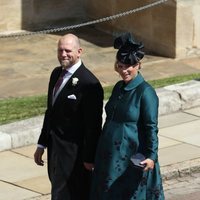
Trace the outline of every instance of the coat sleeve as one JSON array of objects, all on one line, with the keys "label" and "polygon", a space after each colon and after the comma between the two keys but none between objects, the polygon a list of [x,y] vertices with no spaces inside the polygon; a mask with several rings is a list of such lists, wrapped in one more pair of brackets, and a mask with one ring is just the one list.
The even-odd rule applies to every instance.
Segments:
[{"label": "coat sleeve", "polygon": [[44,116],[43,124],[41,132],[38,140],[38,144],[43,145],[41,146],[47,147],[48,145],[48,136],[49,132],[48,130],[49,124],[48,126],[49,122],[49,116],[48,109],[47,109]]},{"label": "coat sleeve", "polygon": [[47,108],[44,117],[43,124],[40,135],[38,140],[38,144],[40,144],[46,147],[48,146],[48,142],[50,126],[50,114],[52,99],[52,94],[53,88],[58,77],[58,72],[59,68],[58,67],[54,69],[50,77],[48,88],[47,101]]},{"label": "coat sleeve", "polygon": [[84,162],[93,163],[94,161],[98,140],[101,133],[102,127],[102,121],[103,101],[103,89],[100,83],[98,82],[89,85],[87,89],[87,93],[84,98],[82,106],[82,110],[84,121],[84,134],[85,132],[84,139],[83,158]]},{"label": "coat sleeve", "polygon": [[155,91],[152,87],[147,87],[144,92],[142,96],[141,105],[142,124],[145,140],[146,151],[147,157],[155,161],[157,160],[158,154],[157,156],[158,148],[158,111],[159,101],[157,95]]}]

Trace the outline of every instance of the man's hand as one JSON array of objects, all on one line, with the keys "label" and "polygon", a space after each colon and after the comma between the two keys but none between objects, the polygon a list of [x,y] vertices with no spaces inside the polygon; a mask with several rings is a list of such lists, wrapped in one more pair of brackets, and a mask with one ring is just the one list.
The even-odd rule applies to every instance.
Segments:
[{"label": "man's hand", "polygon": [[92,171],[94,170],[94,164],[92,163],[88,163],[84,162],[84,166],[87,170]]},{"label": "man's hand", "polygon": [[37,147],[37,148],[34,154],[34,160],[37,165],[43,166],[44,165],[44,161],[42,160],[42,156],[44,153],[44,149],[40,147]]}]

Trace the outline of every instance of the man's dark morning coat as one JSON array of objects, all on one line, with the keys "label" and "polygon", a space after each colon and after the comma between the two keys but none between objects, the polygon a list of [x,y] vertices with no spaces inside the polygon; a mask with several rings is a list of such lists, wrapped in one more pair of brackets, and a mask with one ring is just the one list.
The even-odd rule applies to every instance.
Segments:
[{"label": "man's dark morning coat", "polygon": [[[44,119],[43,127],[39,139],[38,144],[40,144],[47,147],[48,151],[48,159],[50,158],[52,150],[52,143],[57,147],[53,150],[58,154],[58,157],[62,166],[65,171],[63,174],[69,182],[70,187],[72,187],[74,179],[78,179],[80,184],[83,184],[83,191],[84,189],[84,185],[87,185],[87,180],[78,173],[82,170],[83,162],[94,163],[95,152],[99,136],[101,132],[102,122],[103,92],[102,86],[98,80],[82,63],[62,89],[53,104],[53,90],[61,72],[62,68],[57,66],[53,71],[50,78],[48,92],[48,104]],[[77,84],[73,84],[73,79],[78,80]],[[48,170],[51,164],[48,161]]]}]

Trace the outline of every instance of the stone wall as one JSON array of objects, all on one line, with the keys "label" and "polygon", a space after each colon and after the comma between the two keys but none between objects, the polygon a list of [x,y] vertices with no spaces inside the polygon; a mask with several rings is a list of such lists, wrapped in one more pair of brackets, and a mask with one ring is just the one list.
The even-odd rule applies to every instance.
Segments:
[{"label": "stone wall", "polygon": [[76,23],[84,18],[85,14],[84,5],[84,0],[80,1],[80,0],[34,0],[0,0],[0,32],[3,33],[15,31],[26,30],[35,30],[46,29],[52,27],[56,27],[60,25],[70,25]]},{"label": "stone wall", "polygon": [[[200,0],[168,0],[168,1],[157,6],[107,22],[99,23],[93,26],[110,34],[116,35],[126,31],[132,32],[134,34],[135,38],[144,42],[146,52],[167,57],[178,58],[189,56],[195,54],[197,51],[200,55]],[[77,24],[84,22],[89,19],[97,19],[133,9],[155,2],[151,0],[102,0],[100,1],[94,0],[14,0],[0,0],[0,34],[19,31],[23,30],[27,31],[40,30]]]},{"label": "stone wall", "polygon": [[[187,56],[194,53],[195,51],[199,52],[200,46],[200,0],[168,0],[168,1],[159,5],[155,7],[149,8],[145,10],[111,21],[105,23],[97,24],[96,27],[100,29],[113,34],[116,35],[122,32],[127,31],[131,32],[135,35],[136,39],[143,41],[145,45],[147,52],[159,55],[173,58],[176,57],[178,58]],[[151,3],[151,0],[144,0],[140,1],[126,0],[127,1],[121,0],[116,1],[114,0],[104,0],[100,1],[92,0],[86,0],[87,2],[86,7],[88,16],[91,18],[96,19],[126,11],[146,5]]]},{"label": "stone wall", "polygon": [[191,55],[195,54],[200,51],[200,0],[178,0],[177,3],[177,8],[176,29],[176,57],[190,56]]}]

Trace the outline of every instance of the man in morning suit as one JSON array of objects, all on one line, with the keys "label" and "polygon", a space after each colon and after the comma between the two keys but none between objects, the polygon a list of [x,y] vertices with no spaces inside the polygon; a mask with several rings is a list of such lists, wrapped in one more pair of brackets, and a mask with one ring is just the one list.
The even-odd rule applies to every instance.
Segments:
[{"label": "man in morning suit", "polygon": [[48,162],[48,172],[51,185],[51,194],[52,200],[88,200],[91,174],[92,173],[96,147],[101,130],[102,120],[103,96],[103,90],[99,81],[84,65],[81,59],[81,55],[82,51],[78,37],[72,34],[67,34],[60,38],[58,42],[58,59],[61,66],[55,68],[51,74],[49,83],[47,109],[45,113],[43,125],[34,156],[35,164],[43,166],[44,164],[42,156],[46,147],[47,148]]}]

